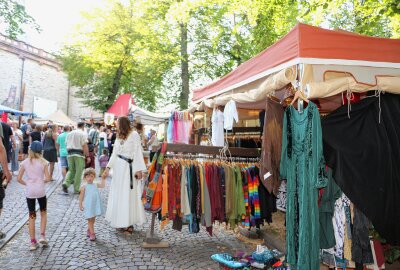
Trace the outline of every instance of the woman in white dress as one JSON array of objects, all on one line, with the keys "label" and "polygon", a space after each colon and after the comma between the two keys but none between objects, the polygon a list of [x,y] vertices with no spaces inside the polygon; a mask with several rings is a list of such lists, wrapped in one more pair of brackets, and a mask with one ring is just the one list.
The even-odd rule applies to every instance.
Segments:
[{"label": "woman in white dress", "polygon": [[132,233],[134,224],[143,224],[146,220],[144,209],[141,198],[143,188],[142,173],[146,168],[143,156],[140,138],[139,134],[131,128],[129,119],[126,117],[119,117],[117,124],[117,138],[114,144],[113,152],[103,176],[107,177],[111,168],[113,171],[111,185],[106,214],[106,219],[112,227]]}]

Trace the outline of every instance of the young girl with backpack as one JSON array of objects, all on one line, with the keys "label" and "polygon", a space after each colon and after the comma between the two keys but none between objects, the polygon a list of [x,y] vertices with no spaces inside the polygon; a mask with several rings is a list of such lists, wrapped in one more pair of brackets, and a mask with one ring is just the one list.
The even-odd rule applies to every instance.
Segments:
[{"label": "young girl with backpack", "polygon": [[[36,200],[38,201],[40,208],[41,215],[40,234],[39,243],[46,247],[48,244],[45,234],[47,219],[47,200],[45,192],[45,183],[51,181],[48,167],[48,163],[42,156],[43,147],[41,142],[37,141],[33,141],[28,152],[29,157],[21,163],[21,167],[17,178],[18,182],[26,187],[26,195],[29,213],[29,232],[31,240],[30,246],[30,250],[36,250],[39,245],[36,239],[35,229],[36,213]],[[27,176],[23,179],[24,175]]]}]

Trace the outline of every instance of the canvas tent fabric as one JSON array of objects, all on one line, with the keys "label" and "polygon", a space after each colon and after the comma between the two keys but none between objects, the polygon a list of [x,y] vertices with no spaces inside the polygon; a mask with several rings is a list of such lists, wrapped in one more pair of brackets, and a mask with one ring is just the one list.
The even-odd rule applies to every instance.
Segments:
[{"label": "canvas tent fabric", "polygon": [[7,113],[17,116],[28,116],[33,115],[33,113],[18,111],[20,110],[13,109],[9,107],[2,105],[0,105],[0,114]]},{"label": "canvas tent fabric", "polygon": [[48,117],[40,119],[40,118],[35,120],[37,124],[38,123],[48,123],[46,122],[51,121],[55,124],[63,126],[68,125],[72,126],[76,126],[76,122],[72,120],[61,110],[57,110],[57,111],[48,116]]},{"label": "canvas tent fabric", "polygon": [[131,111],[135,119],[137,120],[144,125],[158,125],[167,122],[171,114],[167,113],[153,113],[133,105],[131,108]]},{"label": "canvas tent fabric", "polygon": [[137,121],[145,125],[158,125],[166,122],[169,118],[170,114],[162,113],[154,113],[143,109],[135,105],[134,99],[132,98],[131,94],[123,94],[118,97],[114,103],[107,112],[108,113],[112,114],[117,117],[122,116],[127,116],[131,113]]},{"label": "canvas tent fabric", "polygon": [[118,117],[121,116],[126,116],[129,114],[131,106],[135,104],[133,99],[131,96],[131,94],[123,94],[119,96],[113,104],[108,110],[107,112],[113,114]]},{"label": "canvas tent fabric", "polygon": [[[357,83],[357,87],[368,85],[368,89],[377,88],[389,88],[394,93],[400,93],[400,86],[394,82],[400,77],[400,39],[388,39],[371,37],[343,31],[328,30],[303,24],[299,24],[286,35],[286,36],[256,56],[239,66],[233,71],[211,84],[194,90],[192,102],[198,104],[205,100],[219,96],[225,93],[233,94],[239,92],[244,92],[257,89],[261,90],[263,82],[269,77],[274,77],[281,71],[292,67],[303,66],[301,70],[296,69],[301,80],[301,88],[306,89],[306,84],[328,82],[338,84],[334,81],[338,79],[343,82],[342,78],[326,78],[326,74],[333,71],[344,76],[351,74]],[[310,97],[319,98],[321,90],[326,85],[312,85],[308,87]],[[263,95],[273,92],[269,88],[264,88]],[[333,93],[324,93],[323,97],[334,95]],[[346,88],[351,90],[351,86],[345,81]]]}]

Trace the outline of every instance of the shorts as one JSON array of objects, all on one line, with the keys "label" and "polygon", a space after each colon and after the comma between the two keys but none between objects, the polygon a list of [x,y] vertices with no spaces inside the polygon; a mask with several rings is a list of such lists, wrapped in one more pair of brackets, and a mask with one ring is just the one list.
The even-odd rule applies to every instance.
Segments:
[{"label": "shorts", "polygon": [[0,187],[0,210],[3,209],[3,201],[5,197],[5,191],[2,185]]},{"label": "shorts", "polygon": [[67,156],[62,156],[64,157],[60,157],[60,163],[62,168],[68,168],[68,160]]},{"label": "shorts", "polygon": [[25,142],[24,140],[23,145],[23,154],[28,154],[29,145],[29,141]]},{"label": "shorts", "polygon": [[36,200],[38,200],[40,211],[43,212],[47,211],[47,199],[45,195],[44,197],[38,198],[27,198],[27,201],[29,213],[30,218],[36,218]]}]

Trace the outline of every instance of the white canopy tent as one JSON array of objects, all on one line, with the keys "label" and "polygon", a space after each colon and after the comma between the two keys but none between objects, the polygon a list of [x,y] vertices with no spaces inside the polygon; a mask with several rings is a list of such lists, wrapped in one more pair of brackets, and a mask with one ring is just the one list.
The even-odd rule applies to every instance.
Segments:
[{"label": "white canopy tent", "polygon": [[167,113],[155,113],[142,109],[135,105],[131,105],[130,109],[132,114],[137,122],[139,122],[144,125],[150,125],[154,126],[162,124],[167,122],[171,114]]},{"label": "white canopy tent", "polygon": [[50,121],[51,121],[55,124],[62,126],[68,125],[72,126],[76,126],[76,122],[72,120],[61,110],[58,110],[45,118],[39,118],[35,119],[35,122],[39,124],[45,124]]}]

